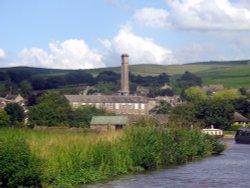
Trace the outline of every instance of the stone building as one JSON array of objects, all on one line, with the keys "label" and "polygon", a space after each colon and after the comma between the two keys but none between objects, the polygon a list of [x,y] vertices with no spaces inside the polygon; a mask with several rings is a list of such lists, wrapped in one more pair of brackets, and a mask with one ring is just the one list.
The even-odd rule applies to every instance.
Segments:
[{"label": "stone building", "polygon": [[101,130],[105,131],[112,130],[119,130],[123,128],[127,125],[128,121],[128,117],[126,116],[93,116],[90,124],[91,124],[90,128],[96,130]]},{"label": "stone building", "polygon": [[149,111],[151,107],[150,102],[146,98],[138,96],[122,96],[102,95],[65,95],[65,96],[68,100],[73,108],[77,108],[84,105],[93,105],[97,108],[102,109],[104,109],[108,111],[113,112],[117,114],[129,114],[144,115],[148,114]]}]

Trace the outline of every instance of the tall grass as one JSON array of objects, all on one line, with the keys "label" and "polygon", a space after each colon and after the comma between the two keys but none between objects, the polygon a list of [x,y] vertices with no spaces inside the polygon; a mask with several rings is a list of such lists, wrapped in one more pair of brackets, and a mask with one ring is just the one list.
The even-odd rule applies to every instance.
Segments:
[{"label": "tall grass", "polygon": [[201,135],[199,131],[193,130],[160,130],[153,127],[141,127],[135,126],[121,132],[90,133],[84,132],[54,131],[45,131],[6,129],[0,129],[0,136],[16,133],[15,134],[25,137],[30,146],[31,150],[41,158],[44,162],[43,173],[43,183],[44,187],[52,186],[65,187],[71,187],[80,184],[87,184],[109,179],[119,175],[137,172],[149,169],[153,169],[170,165],[181,164],[185,163],[194,159],[212,154],[218,143],[204,135]]}]

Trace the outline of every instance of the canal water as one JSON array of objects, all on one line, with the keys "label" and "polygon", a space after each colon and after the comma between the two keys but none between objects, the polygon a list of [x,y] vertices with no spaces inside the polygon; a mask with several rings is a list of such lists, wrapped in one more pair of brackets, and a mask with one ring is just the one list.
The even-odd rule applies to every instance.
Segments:
[{"label": "canal water", "polygon": [[122,177],[119,179],[105,183],[98,184],[89,186],[91,188],[162,188],[202,188],[246,188],[250,187],[250,145],[242,144],[235,144],[233,140],[227,140],[225,142],[229,148],[221,154],[222,155],[209,157],[201,160],[184,165],[169,169],[159,170],[150,172],[143,174],[131,175]]}]

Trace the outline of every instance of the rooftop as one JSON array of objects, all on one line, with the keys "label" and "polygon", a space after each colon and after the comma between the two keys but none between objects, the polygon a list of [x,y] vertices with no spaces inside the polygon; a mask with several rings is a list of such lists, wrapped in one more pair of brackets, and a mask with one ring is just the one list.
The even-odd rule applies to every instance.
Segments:
[{"label": "rooftop", "polygon": [[128,117],[126,116],[93,116],[90,124],[93,125],[108,125],[108,124],[112,125],[117,124],[121,124],[123,125],[127,123],[128,121]]},{"label": "rooftop", "polygon": [[76,102],[77,103],[147,103],[147,99],[143,97],[137,96],[121,96],[103,95],[63,95],[72,103]]}]

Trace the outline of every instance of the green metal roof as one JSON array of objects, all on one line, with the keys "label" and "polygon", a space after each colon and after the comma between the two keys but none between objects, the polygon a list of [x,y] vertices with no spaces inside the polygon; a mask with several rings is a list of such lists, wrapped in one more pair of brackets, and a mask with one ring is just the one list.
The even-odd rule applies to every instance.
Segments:
[{"label": "green metal roof", "polygon": [[110,125],[115,124],[126,124],[128,121],[128,117],[126,116],[93,116],[91,121],[91,125],[93,125],[97,124],[98,125],[103,125],[101,124],[105,125],[110,124]]}]

